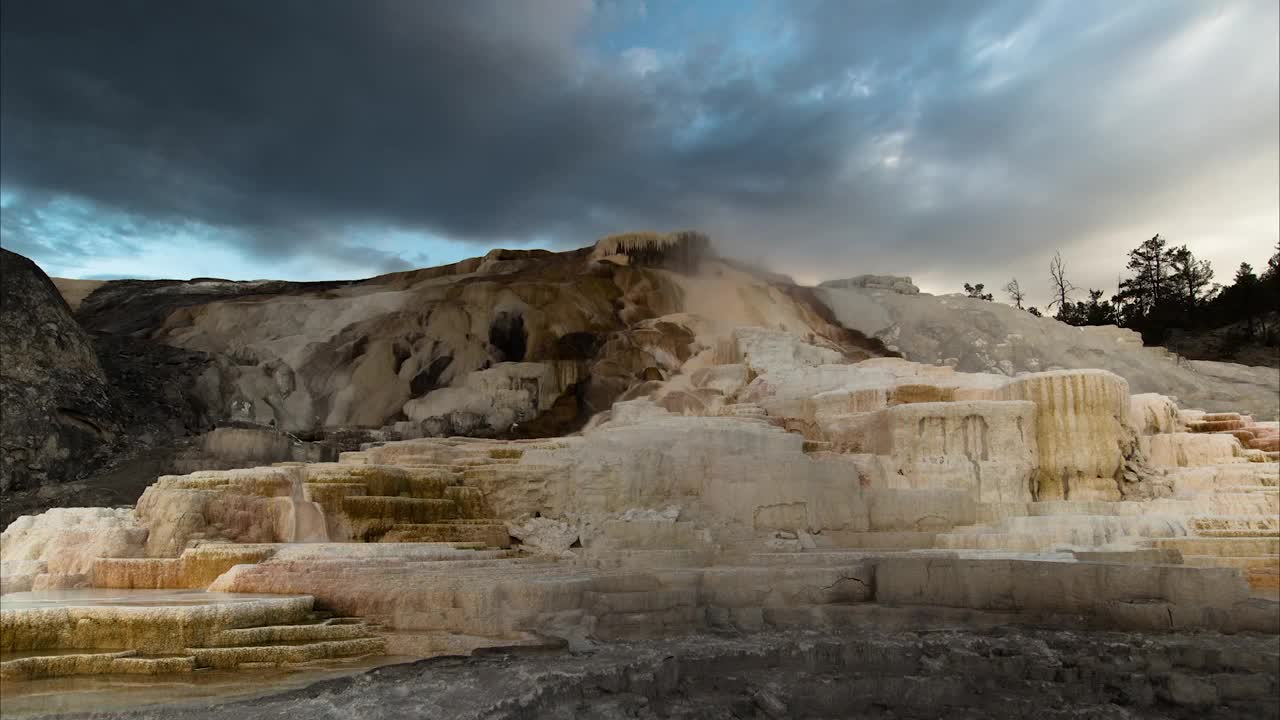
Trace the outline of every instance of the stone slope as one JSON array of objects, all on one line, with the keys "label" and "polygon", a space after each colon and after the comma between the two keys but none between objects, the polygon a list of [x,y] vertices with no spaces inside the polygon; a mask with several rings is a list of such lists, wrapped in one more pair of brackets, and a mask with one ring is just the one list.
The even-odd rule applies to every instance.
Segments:
[{"label": "stone slope", "polygon": [[1274,368],[1181,359],[1162,347],[1144,347],[1138,333],[1112,326],[1074,327],[1049,318],[1038,318],[1011,306],[954,295],[935,296],[919,292],[908,278],[865,276],[823,283],[817,290],[818,297],[829,306],[840,323],[882,341],[916,362],[950,365],[964,372],[994,372],[1009,375],[1053,369],[1101,368],[1125,378],[1133,393],[1156,393],[1176,397],[1182,405],[1214,411],[1243,411],[1264,419],[1275,419],[1280,411],[1280,373]]},{"label": "stone slope", "polygon": [[0,368],[0,487],[0,491],[20,490],[74,478],[100,460],[100,451],[113,441],[120,428],[113,416],[107,379],[89,339],[48,277],[29,259],[0,248]]},{"label": "stone slope", "polygon": [[396,431],[430,435],[558,434],[576,428],[639,380],[668,376],[691,355],[704,350],[683,314],[691,312],[737,324],[781,325],[826,337],[830,347],[865,358],[880,354],[877,342],[858,347],[862,338],[830,323],[810,297],[792,295],[772,278],[734,268],[710,254],[705,237],[695,233],[631,234],[602,239],[595,247],[562,253],[500,250],[447,266],[336,283],[232,282],[219,280],[106,282],[82,300],[77,316],[91,331],[142,338],[211,356],[212,367],[200,376],[195,391],[216,417],[255,422],[297,433],[344,426],[379,427],[401,422]]},{"label": "stone slope", "polygon": [[[60,281],[93,347],[83,349],[84,362],[101,366],[85,377],[106,385],[107,404],[97,413],[115,435],[96,460],[81,452],[75,473],[36,478],[22,494],[7,492],[0,521],[56,505],[132,503],[155,476],[335,454],[369,440],[432,436],[547,437],[573,431],[637,384],[668,378],[692,357],[713,354],[714,336],[724,328],[742,324],[765,325],[808,336],[842,358],[859,359],[885,354],[884,347],[836,324],[808,289],[797,287],[788,279],[738,265],[711,254],[706,236],[685,233],[627,233],[605,238],[592,247],[566,252],[499,250],[454,264],[355,281],[313,282],[194,280]],[[251,447],[229,449],[202,434],[228,424],[261,431],[263,438],[245,440]],[[6,311],[6,320],[22,338],[35,335],[35,319]],[[5,427],[4,442],[32,445],[26,422]],[[280,446],[274,455],[259,452],[265,445]],[[320,441],[318,450],[299,441]],[[76,388],[75,378],[59,387]]]}]

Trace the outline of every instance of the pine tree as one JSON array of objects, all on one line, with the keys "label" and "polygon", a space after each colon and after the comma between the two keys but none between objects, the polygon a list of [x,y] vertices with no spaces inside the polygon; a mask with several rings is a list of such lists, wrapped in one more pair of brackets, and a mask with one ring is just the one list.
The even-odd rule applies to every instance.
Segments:
[{"label": "pine tree", "polygon": [[1119,310],[1119,314],[1126,326],[1140,330],[1148,342],[1161,341],[1165,333],[1165,322],[1171,314],[1165,303],[1170,298],[1173,284],[1170,279],[1171,252],[1166,239],[1157,234],[1129,252],[1127,267],[1133,276],[1121,281],[1114,301]]},{"label": "pine tree", "polygon": [[1128,253],[1129,258],[1127,267],[1134,276],[1121,281],[1118,297],[1128,310],[1128,315],[1132,318],[1144,318],[1151,314],[1160,302],[1167,295],[1169,255],[1166,240],[1157,234]]},{"label": "pine tree", "polygon": [[1185,245],[1171,250],[1169,254],[1169,264],[1171,275],[1176,294],[1184,312],[1194,315],[1208,297],[1208,290],[1214,274],[1210,262],[1206,260],[1197,260],[1192,252]]},{"label": "pine tree", "polygon": [[[1261,278],[1261,286],[1259,290],[1263,307],[1274,310],[1280,307],[1280,242],[1277,242],[1276,251],[1268,260],[1268,266]],[[1276,344],[1280,337],[1276,334],[1277,318],[1273,313],[1268,322],[1269,329],[1264,332],[1264,340],[1269,344]]]},{"label": "pine tree", "polygon": [[1102,299],[1104,291],[1096,289],[1088,289],[1089,299],[1085,301],[1070,302],[1061,307],[1056,317],[1060,321],[1077,326],[1094,325],[1108,325],[1117,323],[1117,318],[1112,303]]},{"label": "pine tree", "polygon": [[1098,289],[1089,289],[1089,301],[1083,303],[1083,316],[1087,325],[1109,325],[1116,324],[1117,320],[1115,310],[1110,302],[1102,300],[1103,291]]},{"label": "pine tree", "polygon": [[1250,284],[1257,281],[1257,277],[1253,270],[1252,265],[1246,262],[1242,262],[1237,271],[1234,280],[1235,284]]},{"label": "pine tree", "polygon": [[1262,285],[1249,263],[1242,261],[1235,275],[1233,285],[1229,290],[1232,294],[1228,305],[1237,317],[1244,317],[1246,321],[1246,337],[1251,340],[1255,335],[1255,318],[1260,300]]},{"label": "pine tree", "polygon": [[967,297],[988,301],[994,301],[994,295],[990,293],[983,293],[984,285],[982,282],[975,285],[971,285],[965,282],[964,287]]}]

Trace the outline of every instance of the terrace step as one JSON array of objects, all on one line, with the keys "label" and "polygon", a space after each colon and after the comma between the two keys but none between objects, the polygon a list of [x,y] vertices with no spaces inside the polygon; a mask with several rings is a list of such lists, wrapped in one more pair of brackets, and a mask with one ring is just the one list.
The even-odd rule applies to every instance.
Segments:
[{"label": "terrace step", "polygon": [[353,639],[316,641],[293,644],[278,644],[201,648],[189,648],[185,651],[193,657],[197,668],[236,669],[245,666],[277,666],[304,663],[332,659],[349,658],[386,653],[386,639],[381,637],[365,637]]},{"label": "terrace step", "polygon": [[706,564],[708,552],[686,549],[621,549],[619,550],[594,550],[583,556],[585,562],[599,568],[626,568],[633,567],[656,568],[674,568],[695,567]]},{"label": "terrace step", "polygon": [[650,590],[630,592],[600,592],[588,591],[583,594],[583,608],[594,614],[657,612],[682,607],[692,607],[697,605],[697,591],[692,589],[680,590]]},{"label": "terrace step", "polygon": [[429,542],[473,543],[485,547],[510,548],[510,536],[504,523],[491,521],[460,522],[452,521],[436,523],[416,524],[396,524],[381,538],[380,543]]},{"label": "terrace step", "polygon": [[1280,537],[1280,517],[1270,516],[1203,516],[1190,518],[1188,524],[1200,537]]},{"label": "terrace step", "polygon": [[[899,550],[930,549],[935,547],[937,532],[905,531],[870,531],[846,533],[842,534],[833,542],[833,546],[846,550]],[[808,555],[824,552],[820,550],[807,550],[804,555]]]},{"label": "terrace step", "polygon": [[1189,427],[1190,431],[1194,433],[1212,433],[1244,429],[1246,425],[1244,421],[1239,419],[1222,419],[1220,420],[1204,420],[1191,423]]},{"label": "terrace step", "polygon": [[1179,550],[1185,558],[1197,556],[1229,557],[1280,556],[1280,537],[1184,537],[1182,538],[1161,538],[1148,541],[1152,547]]},{"label": "terrace step", "polygon": [[361,622],[349,623],[330,621],[320,623],[297,625],[276,625],[231,629],[222,631],[213,636],[209,642],[209,647],[227,647],[269,645],[274,644],[356,639],[370,636],[368,626]]},{"label": "terrace step", "polygon": [[1029,533],[1013,533],[982,531],[967,531],[969,532],[946,533],[940,534],[936,537],[935,546],[939,549],[998,550],[1021,552],[1038,552],[1063,544],[1056,537]]},{"label": "terrace step", "polygon": [[724,416],[746,418],[764,418],[768,417],[767,411],[759,405],[752,403],[739,403],[737,404],[727,404],[721,407],[720,414]]},{"label": "terrace step", "polygon": [[1219,413],[1207,413],[1200,417],[1200,421],[1204,422],[1227,421],[1243,421],[1245,420],[1252,421],[1252,417],[1236,412],[1221,412]]},{"label": "terrace step", "polygon": [[1183,564],[1199,567],[1230,567],[1248,571],[1259,570],[1269,570],[1280,572],[1280,556],[1225,556],[1203,555],[1183,556]]},{"label": "terrace step", "polygon": [[408,498],[384,496],[348,496],[343,499],[344,510],[353,518],[366,519],[390,519],[411,523],[425,523],[458,517],[458,506],[452,499],[438,499]]},{"label": "terrace step", "polygon": [[65,653],[24,657],[0,662],[0,678],[7,680],[29,680],[54,677],[113,674],[154,675],[194,671],[196,667],[194,656],[182,656],[142,657],[134,650],[108,652]]},{"label": "terrace step", "polygon": [[832,567],[856,565],[868,559],[881,556],[883,552],[871,552],[840,550],[819,551],[808,550],[800,553],[780,552],[764,552],[751,554],[748,559],[749,564],[757,566],[813,566]]}]

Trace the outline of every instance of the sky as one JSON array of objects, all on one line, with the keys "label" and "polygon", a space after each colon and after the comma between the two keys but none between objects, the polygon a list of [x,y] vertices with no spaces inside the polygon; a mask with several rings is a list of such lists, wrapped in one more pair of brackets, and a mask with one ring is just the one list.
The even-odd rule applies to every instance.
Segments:
[{"label": "sky", "polygon": [[570,249],[622,230],[695,228],[711,234],[720,253],[785,272],[806,283],[866,273],[911,275],[927,292],[956,292],[967,281],[998,288],[1013,276],[1041,306],[1049,299],[1048,262],[1059,251],[1074,285],[1114,290],[1128,250],[1156,232],[1210,260],[1224,283],[1242,260],[1262,268],[1280,237],[1280,3],[1158,0],[922,0],[759,0],[472,0],[447,4],[393,0],[5,0],[0,13],[0,245],[31,257],[54,276],[344,279],[451,262],[499,247]]}]

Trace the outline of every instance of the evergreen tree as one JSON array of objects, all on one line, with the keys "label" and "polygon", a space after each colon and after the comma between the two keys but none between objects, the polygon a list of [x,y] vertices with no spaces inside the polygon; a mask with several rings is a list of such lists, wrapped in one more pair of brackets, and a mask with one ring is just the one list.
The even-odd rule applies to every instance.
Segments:
[{"label": "evergreen tree", "polygon": [[1140,327],[1150,320],[1163,301],[1168,297],[1170,285],[1169,279],[1170,253],[1166,240],[1158,234],[1129,252],[1127,268],[1134,276],[1121,281],[1116,298],[1126,322],[1129,326]]},{"label": "evergreen tree", "polygon": [[[1277,242],[1276,251],[1268,260],[1268,266],[1261,278],[1261,286],[1259,290],[1263,307],[1274,311],[1280,308],[1280,242]],[[1280,333],[1277,333],[1277,318],[1273,315],[1269,323],[1270,327],[1265,340],[1270,344],[1276,344],[1280,339]]]},{"label": "evergreen tree", "polygon": [[1242,262],[1236,272],[1234,280],[1235,284],[1239,284],[1243,283],[1247,285],[1257,282],[1258,279],[1250,263]]},{"label": "evergreen tree", "polygon": [[1111,325],[1117,323],[1117,317],[1111,302],[1102,300],[1103,290],[1089,289],[1089,301],[1084,304],[1083,313],[1086,325]]},{"label": "evergreen tree", "polygon": [[1054,314],[1054,319],[1067,324],[1077,326],[1085,324],[1083,320],[1083,316],[1081,308],[1085,303],[1079,302],[1068,302],[1065,304],[1059,305],[1057,313]]},{"label": "evergreen tree", "polygon": [[1255,319],[1258,313],[1262,297],[1262,283],[1254,272],[1251,264],[1242,262],[1235,275],[1233,284],[1227,291],[1226,305],[1229,313],[1236,318],[1244,318],[1246,322],[1246,339],[1253,339],[1255,335]]},{"label": "evergreen tree", "polygon": [[984,285],[982,282],[975,285],[971,285],[965,282],[964,289],[968,297],[988,301],[994,301],[994,295],[990,293],[983,293]]},{"label": "evergreen tree", "polygon": [[1169,254],[1169,265],[1175,293],[1184,312],[1194,314],[1209,297],[1209,287],[1214,274],[1209,260],[1197,260],[1193,254],[1185,245],[1171,250]]},{"label": "evergreen tree", "polygon": [[1187,284],[1191,289],[1190,296],[1199,297],[1204,293],[1203,278],[1212,271],[1188,252],[1181,259],[1186,269],[1187,283],[1180,283],[1173,271],[1178,250],[1169,248],[1166,239],[1158,234],[1128,253],[1127,268],[1132,276],[1119,282],[1119,291],[1113,299],[1119,321],[1126,326],[1140,331],[1145,342],[1152,344],[1161,343],[1167,338],[1170,327],[1184,327],[1194,324],[1194,315],[1183,301],[1188,295],[1182,285]]},{"label": "evergreen tree", "polygon": [[1095,289],[1088,289],[1089,299],[1085,301],[1070,302],[1060,308],[1056,318],[1061,321],[1075,326],[1098,325],[1108,325],[1117,323],[1117,317],[1111,303],[1102,299],[1104,291]]},{"label": "evergreen tree", "polygon": [[[1115,323],[1140,331],[1146,344],[1167,343],[1173,328],[1214,330],[1243,325],[1240,329],[1208,334],[1206,338],[1189,340],[1193,349],[1216,346],[1230,358],[1233,347],[1245,343],[1280,344],[1280,312],[1280,242],[1260,277],[1247,262],[1241,264],[1230,285],[1225,288],[1213,283],[1214,271],[1208,260],[1198,259],[1187,246],[1170,247],[1166,239],[1158,234],[1128,252],[1128,277],[1119,278],[1117,292],[1110,303],[1103,301],[1099,291],[1090,289],[1088,302],[1058,302],[1063,297],[1055,291],[1055,304],[1059,305],[1058,319],[1077,325]],[[1050,268],[1053,279],[1066,281],[1057,262]]]}]

